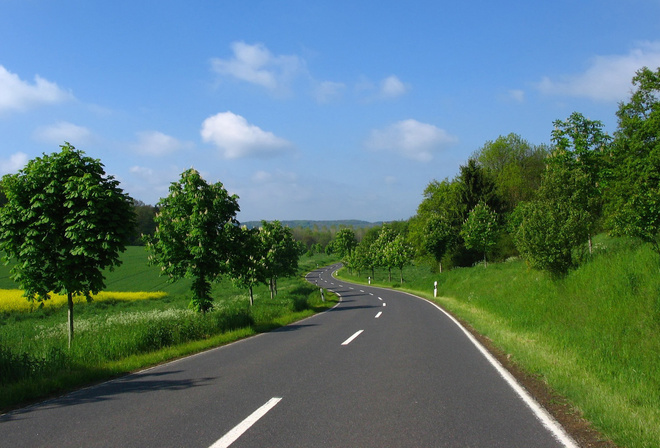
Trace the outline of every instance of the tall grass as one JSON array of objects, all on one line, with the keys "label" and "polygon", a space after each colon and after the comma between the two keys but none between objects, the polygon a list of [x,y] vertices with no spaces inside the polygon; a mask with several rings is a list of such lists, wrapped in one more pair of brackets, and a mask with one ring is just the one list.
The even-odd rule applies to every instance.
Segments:
[{"label": "tall grass", "polygon": [[[538,375],[555,390],[569,399],[584,416],[622,447],[660,447],[660,259],[648,246],[625,239],[611,239],[600,236],[596,241],[596,249],[593,258],[561,280],[554,280],[542,272],[531,270],[521,261],[458,269],[442,274],[430,274],[426,267],[408,268],[403,274],[408,280],[402,287],[416,292],[432,299],[434,281],[438,281],[439,303],[468,322],[478,331],[492,340],[528,372]],[[381,271],[376,277],[383,279],[385,273]]]}]

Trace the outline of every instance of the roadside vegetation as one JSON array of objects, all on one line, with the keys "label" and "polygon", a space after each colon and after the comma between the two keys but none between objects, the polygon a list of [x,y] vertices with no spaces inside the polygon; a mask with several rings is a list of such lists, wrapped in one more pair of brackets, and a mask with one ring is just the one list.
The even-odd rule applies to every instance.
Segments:
[{"label": "roadside vegetation", "polygon": [[[434,281],[438,281],[439,302],[467,322],[509,354],[526,371],[540,376],[608,437],[625,447],[660,447],[660,335],[660,104],[660,69],[641,68],[634,77],[631,98],[619,105],[617,131],[611,136],[604,132],[602,123],[574,112],[567,119],[554,121],[550,145],[533,145],[516,134],[503,135],[479,148],[460,169],[456,178],[429,182],[415,217],[369,229],[362,238],[335,238],[332,245],[345,263],[347,277],[382,282],[432,298]],[[392,271],[398,271],[399,278],[393,282]]]},{"label": "roadside vegetation", "polygon": [[[660,260],[649,244],[625,238],[614,238],[601,235],[595,238],[592,258],[560,279],[554,278],[550,273],[532,269],[522,260],[517,258],[489,265],[455,269],[441,274],[431,271],[428,265],[411,266],[406,269],[404,286],[397,281],[389,282],[386,268],[377,268],[370,284],[404,290],[435,301],[474,328],[510,356],[512,361],[529,373],[538,377],[558,393],[567,398],[573,407],[605,435],[621,447],[660,447],[660,303]],[[343,268],[339,277],[351,281],[368,283],[366,272],[359,276]],[[438,299],[433,299],[434,281],[438,281]]]},{"label": "roadside vegetation", "polygon": [[[147,253],[144,247],[129,247],[122,258],[124,263],[109,276],[109,286],[117,292],[104,292],[105,299],[88,302],[83,298],[76,306],[76,339],[71,349],[67,348],[66,300],[58,306],[45,301],[46,306],[18,310],[4,298],[9,289],[0,289],[0,410],[6,410],[19,405],[91,383],[111,378],[152,365],[224,344],[261,332],[272,330],[333,306],[337,299],[330,293],[325,294],[325,302],[321,301],[318,289],[304,280],[303,275],[320,264],[328,264],[334,260],[324,255],[302,258],[295,276],[281,280],[278,295],[271,299],[268,285],[257,285],[254,290],[254,305],[251,307],[246,289],[236,286],[229,278],[216,283],[212,290],[214,310],[201,314],[189,308],[189,284],[167,284],[169,291],[136,293],[129,291],[157,289],[163,280],[158,276],[158,267],[147,265]],[[8,277],[8,267],[0,268],[0,287],[17,288]],[[31,304],[22,297],[24,304]]]}]

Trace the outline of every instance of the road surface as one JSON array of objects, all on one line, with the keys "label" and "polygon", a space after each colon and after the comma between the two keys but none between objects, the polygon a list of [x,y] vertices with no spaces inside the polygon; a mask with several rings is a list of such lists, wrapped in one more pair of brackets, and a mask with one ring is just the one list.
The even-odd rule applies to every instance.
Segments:
[{"label": "road surface", "polygon": [[30,407],[0,416],[0,445],[15,447],[214,447],[507,447],[575,447],[574,442],[477,346],[457,323],[430,302],[399,292],[351,284],[336,280],[330,275],[337,265],[315,270],[306,278],[325,290],[334,290],[343,300],[333,309],[287,327],[86,389]]}]

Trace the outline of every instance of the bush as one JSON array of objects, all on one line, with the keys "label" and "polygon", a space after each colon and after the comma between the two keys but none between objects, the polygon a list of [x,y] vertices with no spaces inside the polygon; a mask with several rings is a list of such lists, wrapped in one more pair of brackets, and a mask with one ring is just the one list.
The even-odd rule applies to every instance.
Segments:
[{"label": "bush", "polygon": [[512,215],[510,223],[512,235],[517,248],[521,254],[532,267],[549,271],[554,276],[561,276],[566,274],[568,270],[576,265],[577,259],[574,255],[574,249],[587,241],[588,236],[586,224],[588,217],[584,211],[573,208],[564,203],[555,201],[533,201],[519,204]]}]

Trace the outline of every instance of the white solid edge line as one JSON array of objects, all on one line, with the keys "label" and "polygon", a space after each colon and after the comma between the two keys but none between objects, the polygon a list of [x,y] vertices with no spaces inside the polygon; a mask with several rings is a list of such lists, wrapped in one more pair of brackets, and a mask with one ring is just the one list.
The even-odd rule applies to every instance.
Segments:
[{"label": "white solid edge line", "polygon": [[408,294],[414,297],[419,298],[426,301],[437,308],[456,324],[509,385],[523,401],[533,412],[539,421],[551,432],[553,436],[567,448],[580,448],[573,439],[553,417],[536,401],[500,363],[465,327],[446,311],[438,305],[430,301],[414,295]]},{"label": "white solid edge line", "polygon": [[365,330],[359,330],[340,345],[347,345],[349,344],[363,332]]},{"label": "white solid edge line", "polygon": [[[468,338],[523,401],[532,411],[539,420],[565,448],[579,448],[579,445],[574,440],[548,411],[543,408],[517,381],[499,362],[471,333],[450,314],[437,304],[429,300],[407,292],[399,291],[412,297],[426,301],[446,315]],[[383,288],[375,287],[379,289],[388,290],[387,288]],[[332,276],[336,278],[333,271]]]},{"label": "white solid edge line", "polygon": [[282,397],[273,397],[266,403],[259,408],[212,445],[210,448],[227,448],[270,410],[281,401]]}]

